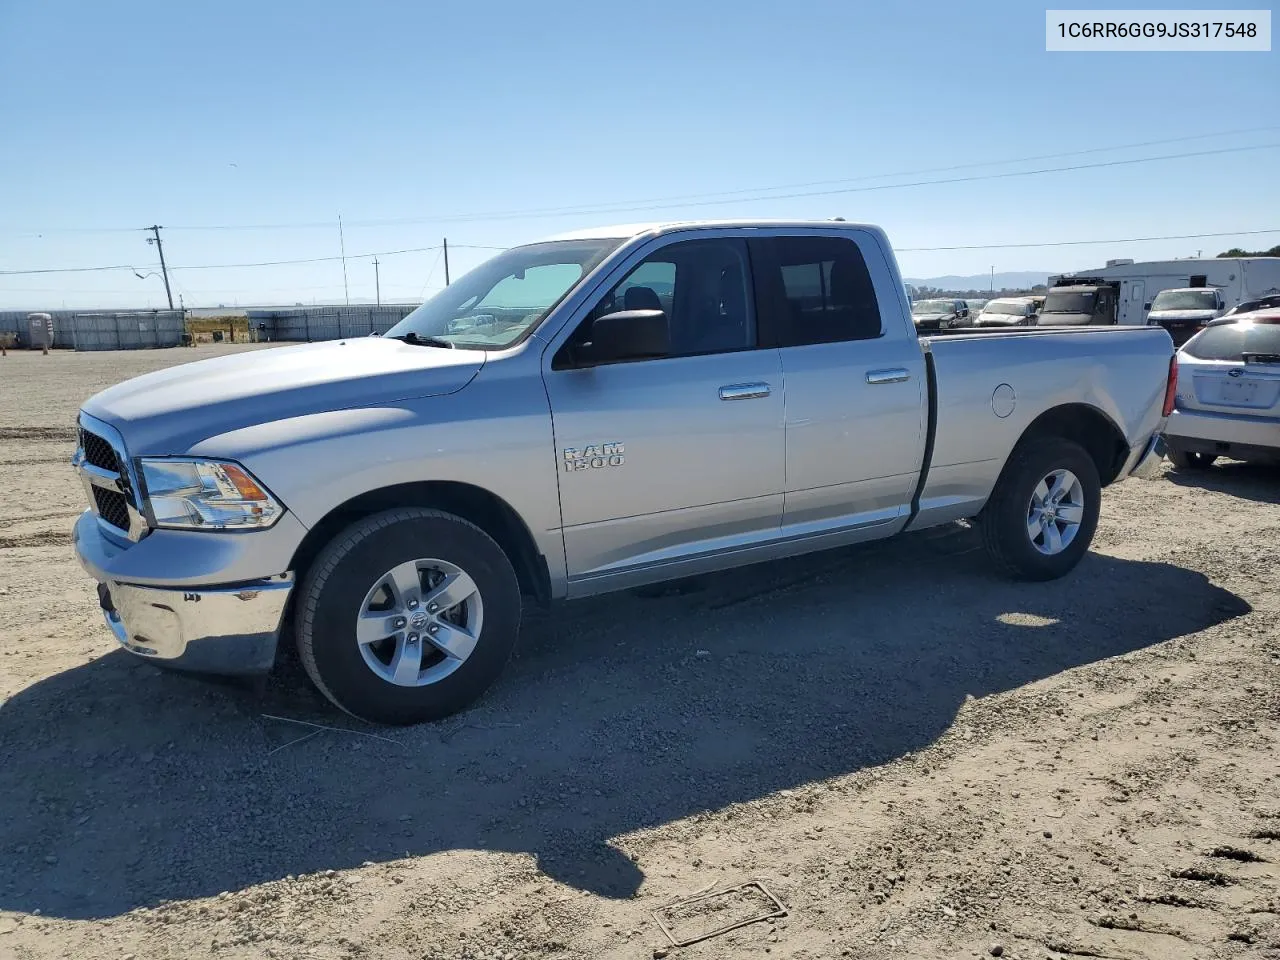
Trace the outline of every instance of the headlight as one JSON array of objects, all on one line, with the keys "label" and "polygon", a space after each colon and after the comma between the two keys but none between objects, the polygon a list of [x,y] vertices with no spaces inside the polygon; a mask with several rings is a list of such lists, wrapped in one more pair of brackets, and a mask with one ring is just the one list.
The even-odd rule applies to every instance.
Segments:
[{"label": "headlight", "polygon": [[188,458],[143,458],[140,462],[149,518],[159,528],[212,530],[271,527],[284,511],[283,507],[243,468],[230,462]]}]

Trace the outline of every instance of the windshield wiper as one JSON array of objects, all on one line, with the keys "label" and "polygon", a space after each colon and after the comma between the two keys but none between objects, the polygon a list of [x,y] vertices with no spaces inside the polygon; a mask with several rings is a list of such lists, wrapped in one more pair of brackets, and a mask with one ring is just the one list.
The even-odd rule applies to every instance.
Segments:
[{"label": "windshield wiper", "polygon": [[434,337],[422,337],[415,332],[411,331],[401,336],[393,337],[390,339],[396,339],[409,344],[415,345],[454,349],[455,345],[450,341]]}]

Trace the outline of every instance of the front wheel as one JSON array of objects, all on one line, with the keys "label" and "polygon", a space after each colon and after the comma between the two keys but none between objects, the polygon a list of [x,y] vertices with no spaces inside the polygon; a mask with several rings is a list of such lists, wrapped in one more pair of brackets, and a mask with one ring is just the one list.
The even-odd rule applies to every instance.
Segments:
[{"label": "front wheel", "polygon": [[429,509],[405,508],[372,515],[347,527],[318,555],[297,596],[296,631],[300,658],[312,682],[335,705],[361,719],[386,724],[408,724],[442,718],[467,707],[479,697],[499,675],[514,648],[520,624],[521,600],[516,574],[502,549],[483,530],[455,515]]},{"label": "front wheel", "polygon": [[1087,551],[1097,526],[1102,487],[1093,459],[1080,445],[1062,438],[1046,438],[1019,444],[1007,463],[980,518],[985,547],[999,569],[1015,579],[1040,581],[1059,578],[1074,568]]}]

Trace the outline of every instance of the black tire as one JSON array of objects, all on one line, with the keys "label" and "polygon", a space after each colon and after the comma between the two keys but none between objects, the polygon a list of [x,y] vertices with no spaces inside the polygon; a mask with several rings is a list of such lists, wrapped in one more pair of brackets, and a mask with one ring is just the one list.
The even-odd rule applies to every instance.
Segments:
[{"label": "black tire", "polygon": [[[296,636],[300,659],[311,681],[331,702],[357,718],[377,723],[403,725],[439,719],[464,709],[477,700],[501,673],[517,641],[521,614],[521,597],[516,575],[505,552],[479,527],[453,514],[422,508],[402,508],[379,513],[356,522],[339,533],[316,558],[300,587],[296,602]],[[458,566],[472,578],[484,605],[480,637],[473,651],[451,674],[423,687],[399,686],[377,675],[366,662],[355,639],[355,623],[363,599],[384,573],[397,565],[429,556]]]},{"label": "black tire", "polygon": [[[980,518],[980,526],[987,551],[998,569],[1006,575],[1018,580],[1043,581],[1062,577],[1073,569],[1088,550],[1096,528],[1100,509],[1101,485],[1095,463],[1084,449],[1072,441],[1055,437],[1029,440],[1018,445],[1008,461]],[[1033,493],[1042,479],[1061,468],[1071,471],[1080,482],[1083,498],[1083,517],[1073,539],[1058,554],[1045,554],[1038,549],[1028,532],[1029,510]]]},{"label": "black tire", "polygon": [[1207,469],[1213,466],[1217,459],[1215,455],[1186,450],[1169,443],[1167,447],[1167,456],[1177,470],[1200,470]]}]

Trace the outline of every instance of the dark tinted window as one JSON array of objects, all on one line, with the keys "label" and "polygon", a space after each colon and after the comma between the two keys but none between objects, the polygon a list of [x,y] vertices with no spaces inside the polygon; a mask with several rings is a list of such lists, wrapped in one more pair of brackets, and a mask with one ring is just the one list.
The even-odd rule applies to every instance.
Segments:
[{"label": "dark tinted window", "polygon": [[745,245],[740,239],[683,241],[666,246],[636,266],[593,310],[590,319],[619,310],[660,309],[667,313],[672,357],[735,351],[756,346],[755,327],[748,289],[750,275]]},{"label": "dark tinted window", "polygon": [[780,345],[787,346],[877,338],[882,334],[881,319],[873,284],[861,251],[853,240],[833,237],[791,237],[773,239],[768,243],[779,270],[784,311],[777,325]]},{"label": "dark tinted window", "polygon": [[1183,348],[1187,354],[1197,359],[1242,362],[1244,353],[1274,356],[1280,355],[1280,316],[1259,318],[1252,320],[1242,319],[1232,323],[1211,325],[1190,341]]}]

